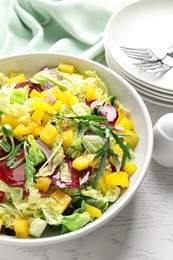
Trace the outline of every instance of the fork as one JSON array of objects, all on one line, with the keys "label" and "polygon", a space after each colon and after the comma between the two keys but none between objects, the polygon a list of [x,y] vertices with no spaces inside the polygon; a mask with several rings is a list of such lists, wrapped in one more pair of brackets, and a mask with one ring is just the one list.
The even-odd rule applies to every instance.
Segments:
[{"label": "fork", "polygon": [[167,52],[165,56],[161,59],[160,59],[148,48],[132,48],[121,46],[120,47],[128,57],[141,61],[142,62],[134,63],[132,64],[135,65],[141,69],[141,70],[151,72],[158,72],[163,70],[167,71],[171,69],[173,66],[173,45],[169,47]]}]

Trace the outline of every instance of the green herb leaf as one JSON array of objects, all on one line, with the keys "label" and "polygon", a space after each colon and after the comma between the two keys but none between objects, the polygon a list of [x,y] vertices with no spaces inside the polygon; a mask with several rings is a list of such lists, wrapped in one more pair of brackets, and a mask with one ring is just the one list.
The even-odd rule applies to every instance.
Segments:
[{"label": "green herb leaf", "polygon": [[115,153],[114,152],[112,149],[109,149],[109,153],[112,157],[116,166],[116,171],[119,172],[120,171],[120,167],[121,165],[117,154]]},{"label": "green herb leaf", "polygon": [[125,154],[126,154],[127,158],[131,159],[131,156],[129,150],[125,144],[124,143],[122,139],[120,138],[119,137],[117,133],[115,133],[111,128],[110,130],[113,137],[116,141],[117,145],[118,143],[119,145],[122,149]]},{"label": "green herb leaf", "polygon": [[24,143],[24,148],[25,160],[26,164],[24,172],[26,174],[26,178],[27,184],[31,184],[33,182],[34,176],[35,171],[36,171],[34,167],[34,161],[33,163],[32,158],[29,154],[27,150],[27,149],[29,146],[26,140]]},{"label": "green herb leaf", "polygon": [[[92,184],[93,188],[97,189],[96,188],[98,184],[98,180],[99,182],[100,177],[104,175],[104,171],[106,166],[107,156],[109,154],[105,153],[104,153],[101,160],[98,170],[98,171],[94,179],[93,186]],[[97,154],[96,156],[98,156]]]},{"label": "green herb leaf", "polygon": [[10,167],[10,169],[14,169],[23,163],[24,159],[25,158],[21,159],[13,163]]},{"label": "green herb leaf", "polygon": [[12,165],[20,150],[22,145],[23,145],[23,142],[22,142],[18,144],[14,149],[12,154],[8,157],[7,162],[7,166],[11,166]]},{"label": "green herb leaf", "polygon": [[11,146],[7,141],[2,139],[1,141],[0,139],[0,146],[4,151],[8,153],[9,151],[10,153],[11,147]]}]

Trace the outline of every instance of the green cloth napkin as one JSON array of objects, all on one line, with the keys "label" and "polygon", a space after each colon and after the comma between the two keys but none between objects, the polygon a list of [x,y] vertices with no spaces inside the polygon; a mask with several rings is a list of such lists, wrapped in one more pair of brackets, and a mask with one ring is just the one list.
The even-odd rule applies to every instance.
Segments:
[{"label": "green cloth napkin", "polygon": [[101,0],[0,0],[0,57],[29,52],[42,52],[40,51],[72,54],[95,60],[100,62],[104,56],[103,34],[107,23],[113,12],[122,5],[126,1],[120,0],[107,0],[103,4]]}]

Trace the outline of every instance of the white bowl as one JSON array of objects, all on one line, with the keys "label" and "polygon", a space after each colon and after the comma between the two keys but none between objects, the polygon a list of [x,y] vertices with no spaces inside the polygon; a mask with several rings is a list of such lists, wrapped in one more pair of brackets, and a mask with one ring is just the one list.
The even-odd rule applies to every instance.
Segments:
[{"label": "white bowl", "polygon": [[135,125],[135,128],[140,138],[137,146],[135,150],[136,157],[133,161],[137,164],[138,168],[134,175],[131,178],[131,185],[121,196],[117,201],[106,210],[102,217],[87,225],[81,229],[73,232],[61,235],[55,236],[48,235],[48,237],[21,239],[16,238],[3,235],[0,235],[0,243],[16,246],[30,246],[35,247],[54,244],[69,241],[92,232],[103,225],[121,211],[132,198],[140,186],[147,171],[150,161],[152,155],[153,141],[152,123],[147,109],[143,101],[137,92],[130,84],[117,74],[106,67],[102,65],[92,61],[73,56],[51,53],[33,53],[29,54],[26,54],[8,57],[0,60],[0,72],[7,74],[12,71],[24,72],[27,76],[31,76],[45,66],[57,66],[60,62],[74,64],[77,69],[81,72],[87,70],[95,70],[106,84],[111,94],[115,95],[120,102],[131,112],[131,117]]}]

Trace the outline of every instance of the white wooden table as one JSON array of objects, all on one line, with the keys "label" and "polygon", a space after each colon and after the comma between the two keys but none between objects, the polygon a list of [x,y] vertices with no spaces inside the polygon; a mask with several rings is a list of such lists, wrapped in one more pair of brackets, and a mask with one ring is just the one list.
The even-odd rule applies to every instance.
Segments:
[{"label": "white wooden table", "polygon": [[[9,246],[0,245],[0,260],[55,260],[59,259],[64,260],[117,260],[173,260],[173,169],[168,169],[161,166],[152,160],[146,176],[142,184],[134,197],[126,207],[115,217],[101,228],[93,233],[79,239],[69,242],[50,247],[45,247],[40,249],[26,248],[19,248],[11,247],[9,251]],[[163,115],[167,113],[172,112],[172,108],[166,108],[146,102],[148,108],[154,125],[157,120]]]}]

